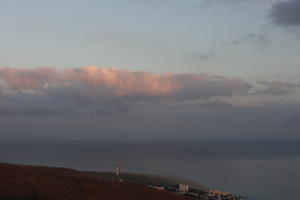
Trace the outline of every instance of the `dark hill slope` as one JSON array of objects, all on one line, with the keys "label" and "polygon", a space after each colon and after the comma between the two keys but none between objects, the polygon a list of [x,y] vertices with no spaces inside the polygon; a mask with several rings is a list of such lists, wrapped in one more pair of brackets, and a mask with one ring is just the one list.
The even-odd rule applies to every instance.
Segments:
[{"label": "dark hill slope", "polygon": [[[182,183],[182,184],[186,184],[195,189],[205,192],[209,192],[209,188],[201,184],[192,181],[187,179],[174,177],[157,175],[143,174],[122,173],[121,173],[120,175],[120,179],[121,179],[128,182],[145,185],[166,185],[164,186],[171,185],[176,185]],[[94,172],[89,171],[84,173],[108,180],[113,180],[115,177],[115,173],[111,172]]]},{"label": "dark hill slope", "polygon": [[119,182],[99,179],[93,176],[87,175],[72,169],[58,168],[49,167],[29,166],[17,165],[0,163],[0,199],[7,200],[188,200],[188,198],[167,192],[153,189],[137,184],[125,182]]}]

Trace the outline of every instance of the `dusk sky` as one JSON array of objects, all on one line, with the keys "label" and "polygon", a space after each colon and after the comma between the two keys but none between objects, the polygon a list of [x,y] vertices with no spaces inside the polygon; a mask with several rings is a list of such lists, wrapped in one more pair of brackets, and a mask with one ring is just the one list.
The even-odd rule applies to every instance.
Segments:
[{"label": "dusk sky", "polygon": [[109,0],[44,0],[0,0],[0,129],[2,141],[78,140],[99,141],[171,140],[226,139],[300,139],[300,0]]}]

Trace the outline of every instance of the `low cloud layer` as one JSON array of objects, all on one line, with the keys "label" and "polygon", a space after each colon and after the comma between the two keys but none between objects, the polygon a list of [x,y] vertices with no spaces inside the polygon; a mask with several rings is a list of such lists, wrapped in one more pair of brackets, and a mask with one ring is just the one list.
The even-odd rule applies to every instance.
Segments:
[{"label": "low cloud layer", "polygon": [[259,81],[258,83],[266,87],[267,88],[265,88],[261,90],[257,90],[255,91],[259,94],[276,95],[285,95],[292,94],[295,90],[295,89],[300,87],[300,84],[298,83],[287,82],[275,81],[270,82],[268,81]]},{"label": "low cloud layer", "polygon": [[100,68],[93,66],[77,68],[62,70],[58,70],[54,68],[0,68],[0,114],[20,114],[29,115],[40,114],[91,113],[99,115],[109,115],[114,113],[127,112],[129,103],[136,103],[140,101],[158,101],[169,100],[176,101],[207,100],[220,97],[229,97],[238,94],[247,94],[252,87],[249,83],[237,78],[229,78],[222,76],[213,76],[205,74],[158,74],[141,71],[133,71],[116,69]]},{"label": "low cloud layer", "polygon": [[251,97],[268,95],[270,99],[275,96],[280,97],[285,97],[294,93],[300,86],[299,82],[263,81],[259,81],[255,87],[251,84],[239,78],[229,78],[229,77],[195,73],[183,74],[171,74],[173,73],[159,74],[142,71],[134,71],[111,68],[101,68],[93,66],[86,67],[61,70],[53,68],[12,68],[4,67],[0,68],[0,115],[80,115],[85,114],[95,116],[108,116],[128,112],[130,108],[136,106],[141,103],[148,103],[157,105],[163,103],[173,103],[182,105],[193,102],[201,103],[207,107],[222,108],[229,108],[235,104],[229,100],[238,96]]},{"label": "low cloud layer", "polygon": [[300,11],[299,13],[300,7],[300,0],[287,0],[289,1],[284,1],[277,3],[275,3],[272,7],[270,15],[272,22],[278,25],[285,26],[300,26]]}]

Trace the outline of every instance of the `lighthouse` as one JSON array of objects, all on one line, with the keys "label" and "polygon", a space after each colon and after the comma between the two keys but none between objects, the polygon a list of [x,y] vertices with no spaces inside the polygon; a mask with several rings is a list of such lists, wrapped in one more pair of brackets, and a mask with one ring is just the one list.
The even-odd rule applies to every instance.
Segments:
[{"label": "lighthouse", "polygon": [[116,177],[119,177],[120,173],[120,165],[117,165],[115,173]]}]

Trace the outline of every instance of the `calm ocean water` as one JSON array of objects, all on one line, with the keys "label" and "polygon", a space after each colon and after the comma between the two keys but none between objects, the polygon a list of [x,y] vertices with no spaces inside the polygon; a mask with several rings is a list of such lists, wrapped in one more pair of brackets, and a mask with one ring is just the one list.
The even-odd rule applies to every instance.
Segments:
[{"label": "calm ocean water", "polygon": [[284,140],[282,141],[202,141],[169,143],[129,143],[125,144],[109,143],[69,143],[51,144],[43,143],[37,144],[21,143],[17,144],[13,143],[0,144],[0,162],[56,166],[73,168],[83,170],[113,171],[116,165],[121,164],[121,170],[129,172],[144,173],[166,175],[188,178],[201,183],[211,188],[219,189],[248,197],[251,200],[293,200],[300,199],[300,141],[292,141]]}]

